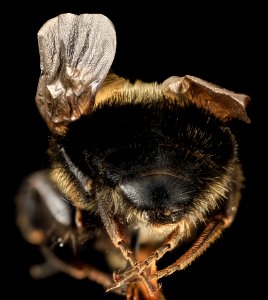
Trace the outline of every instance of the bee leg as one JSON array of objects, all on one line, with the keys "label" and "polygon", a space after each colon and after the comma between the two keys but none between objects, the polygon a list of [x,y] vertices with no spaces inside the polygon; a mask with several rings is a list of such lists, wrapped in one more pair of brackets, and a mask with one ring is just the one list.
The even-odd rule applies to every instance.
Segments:
[{"label": "bee leg", "polygon": [[217,218],[213,218],[208,224],[198,238],[194,243],[179,259],[169,266],[157,272],[153,277],[159,279],[165,276],[169,276],[176,271],[184,269],[206,250],[210,245],[210,244],[218,238],[224,229],[225,227],[223,222]]},{"label": "bee leg", "polygon": [[[40,249],[42,253],[46,260],[43,264],[37,265],[32,266],[30,270],[31,275],[36,279],[41,279],[59,272],[63,272],[77,279],[88,279],[96,282],[104,287],[104,289],[108,289],[112,287],[114,283],[111,276],[91,266],[86,264],[77,266],[76,265],[68,264],[63,261],[51,252],[49,248],[45,247],[41,247]],[[116,290],[117,293],[121,294],[121,290]]]},{"label": "bee leg", "polygon": [[[109,206],[110,204],[103,201],[103,203],[99,203],[99,211],[104,224],[107,231],[114,245],[119,248],[123,255],[130,263],[136,272],[135,274],[139,276],[146,286],[151,295],[152,295],[158,290],[158,286],[150,281],[144,272],[139,272],[138,262],[133,251],[129,248],[128,243],[119,222],[113,214],[109,213],[110,211]],[[120,287],[127,282],[121,283],[118,279],[118,274],[114,274],[114,281],[117,283],[114,287],[108,290],[109,291],[116,289]]]},{"label": "bee leg", "polygon": [[[188,265],[197,257],[208,248],[211,243],[219,236],[225,227],[222,227],[224,223],[219,220],[215,216],[208,224],[200,235],[196,241],[187,252],[180,257],[176,262],[166,268],[155,273],[154,275],[150,276],[151,279],[155,279],[157,280],[165,276],[167,276],[178,270],[184,269]],[[158,249],[150,256],[139,264],[140,270],[144,270],[145,267],[160,259],[166,252],[174,248],[180,236],[179,233],[177,236],[173,234],[176,230],[175,229],[170,238]],[[134,268],[120,275],[120,284],[129,281],[137,272]]]},{"label": "bee leg", "polygon": [[175,271],[184,269],[190,264],[199,256],[220,236],[223,231],[231,225],[235,217],[240,200],[240,196],[241,184],[243,177],[242,172],[240,166],[238,166],[232,182],[232,185],[228,197],[229,195],[224,211],[210,218],[207,222],[207,224],[199,236],[190,248],[176,261],[171,265],[159,271],[151,277],[154,278],[159,279],[165,276],[168,276],[175,272]]},{"label": "bee leg", "polygon": [[[163,245],[146,258],[146,256],[143,257],[143,258],[136,268],[138,268],[138,273],[142,272],[151,265],[154,264],[160,259],[169,251],[170,251],[175,248],[182,235],[180,231],[180,226],[177,226],[169,236]],[[137,275],[137,271],[134,267],[132,269],[125,272],[117,275],[117,280],[118,280],[123,283],[128,281],[131,278],[136,275]]]},{"label": "bee leg", "polygon": [[[140,282],[129,284],[128,288],[127,299],[128,300],[164,300],[166,299],[163,294],[160,288],[155,292],[153,296],[151,295],[145,285],[142,281],[138,281]],[[139,250],[138,257],[139,261],[143,260],[148,256],[150,249],[147,248],[140,251]],[[150,267],[150,271],[149,268],[145,270],[147,272],[147,276],[154,275],[157,271],[156,263],[153,263]],[[158,280],[154,279],[155,283],[157,283],[156,281]]]},{"label": "bee leg", "polygon": [[[165,300],[165,298],[162,292],[161,287],[158,286],[157,280],[158,279],[154,278],[152,280],[155,285],[159,287],[158,288],[154,295],[151,295],[145,285],[141,281],[137,283],[136,284],[140,296],[139,300]],[[149,248],[145,248],[138,252],[138,260],[144,262],[149,255],[151,251],[151,249]],[[150,267],[146,268],[145,271],[146,272],[148,277],[150,277],[158,272],[157,271],[156,261],[155,260],[151,263]]]},{"label": "bee leg", "polygon": [[[128,285],[127,292],[127,300],[161,300],[165,300],[165,298],[160,287],[159,286],[156,278],[152,278],[152,282],[155,287],[154,293],[151,293],[146,285],[141,279],[137,278],[138,271],[133,267],[130,271],[132,276],[129,276],[128,280],[124,280],[122,277],[122,284],[120,281],[117,286],[119,286],[124,283]],[[144,264],[145,267],[142,273],[148,278],[152,277],[157,271],[156,260],[155,260],[149,265]],[[142,248],[137,251],[137,260],[144,262],[151,252],[151,248]],[[127,271],[123,274],[128,273]],[[131,281],[129,280],[131,277]]]}]

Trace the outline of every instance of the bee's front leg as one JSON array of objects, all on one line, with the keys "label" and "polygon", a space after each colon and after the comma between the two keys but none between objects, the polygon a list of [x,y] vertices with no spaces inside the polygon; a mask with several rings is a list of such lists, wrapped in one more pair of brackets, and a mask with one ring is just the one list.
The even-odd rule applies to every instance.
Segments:
[{"label": "bee's front leg", "polygon": [[[135,256],[134,251],[132,251],[128,245],[128,242],[126,237],[119,222],[110,209],[110,203],[107,203],[108,200],[104,199],[103,202],[99,202],[99,210],[102,220],[109,235],[115,247],[119,248],[123,255],[129,262],[131,266],[134,271],[133,275],[137,275],[143,282],[152,297],[158,290],[158,286],[157,282],[152,281],[148,279],[148,270],[141,270],[140,272],[138,260]],[[126,284],[131,283],[131,282],[123,281],[117,278],[117,274],[114,272],[114,280],[116,284],[110,289],[108,291],[116,290]]]}]

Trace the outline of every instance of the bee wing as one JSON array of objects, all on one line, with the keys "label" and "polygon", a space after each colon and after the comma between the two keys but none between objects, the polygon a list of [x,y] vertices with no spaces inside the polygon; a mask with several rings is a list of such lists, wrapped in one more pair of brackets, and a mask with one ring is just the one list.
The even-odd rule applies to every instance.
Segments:
[{"label": "bee wing", "polygon": [[84,14],[80,15],[66,14],[62,14],[46,22],[38,32],[38,43],[39,47],[41,75],[39,80],[36,97],[36,102],[42,116],[45,120],[52,131],[57,129],[60,124],[67,124],[71,121],[78,119],[82,114],[87,114],[91,111],[94,104],[94,98],[97,91],[100,87],[106,76],[114,59],[116,48],[116,35],[113,25],[109,19],[103,15],[97,14]]},{"label": "bee wing", "polygon": [[193,102],[200,107],[208,110],[222,120],[225,121],[235,118],[237,118],[247,123],[250,123],[250,120],[246,112],[246,108],[250,100],[249,96],[242,94],[235,93],[226,89],[222,88],[198,78],[190,75],[185,75],[187,76],[181,77],[174,76],[169,78],[162,83],[162,89],[164,93],[168,94],[173,97],[179,94],[185,95],[189,100]]}]

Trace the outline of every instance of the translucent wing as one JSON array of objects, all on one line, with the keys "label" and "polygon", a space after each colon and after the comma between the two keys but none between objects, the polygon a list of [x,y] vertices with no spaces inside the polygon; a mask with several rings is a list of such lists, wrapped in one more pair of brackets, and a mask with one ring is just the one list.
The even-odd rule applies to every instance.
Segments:
[{"label": "translucent wing", "polygon": [[38,33],[38,39],[40,59],[41,74],[37,90],[36,99],[37,105],[43,117],[52,131],[57,129],[60,124],[67,124],[71,121],[78,119],[83,114],[88,114],[91,110],[94,104],[94,99],[96,92],[102,83],[106,76],[114,59],[116,48],[116,35],[113,25],[109,19],[103,15],[97,14],[84,14],[80,15],[66,14],[62,14],[46,22],[42,27]]},{"label": "translucent wing", "polygon": [[193,76],[185,75],[187,76],[181,77],[174,76],[169,78],[162,83],[162,88],[163,92],[168,94],[172,97],[178,94],[182,94],[187,97],[190,101],[194,102],[198,106],[208,110],[219,118],[225,121],[229,120],[233,118],[237,118],[245,122],[250,123],[250,120],[246,112],[246,107],[251,99],[247,95],[235,93],[226,89],[217,86],[213,84]]}]

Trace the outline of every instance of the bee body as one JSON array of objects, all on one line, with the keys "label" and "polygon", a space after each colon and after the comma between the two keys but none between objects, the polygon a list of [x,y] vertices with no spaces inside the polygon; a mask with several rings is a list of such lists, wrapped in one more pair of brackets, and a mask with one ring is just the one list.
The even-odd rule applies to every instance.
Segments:
[{"label": "bee body", "polygon": [[[109,71],[115,52],[115,34],[111,22],[102,15],[76,15],[65,14],[51,20],[42,27],[39,33],[39,42],[42,70],[37,92],[36,101],[41,114],[51,131],[48,154],[50,163],[48,170],[37,172],[26,179],[18,196],[18,224],[27,241],[40,246],[51,267],[66,272],[77,278],[89,278],[103,285],[106,289],[121,293],[127,288],[127,299],[136,299],[133,295],[139,292],[141,299],[164,299],[158,285],[159,279],[187,266],[197,257],[232,223],[239,205],[243,176],[237,153],[237,143],[229,125],[232,119],[237,118],[249,123],[245,108],[249,100],[247,96],[229,91],[192,76],[171,77],[162,83],[145,83],[138,81],[133,84]],[[190,246],[174,263],[161,270],[157,269],[157,262],[169,251],[179,248],[186,242]],[[37,267],[32,272],[35,277],[42,277],[49,269]],[[97,263],[95,257],[105,261],[104,267]],[[109,275],[115,268],[122,271]],[[51,47],[55,48],[51,59]]]}]

